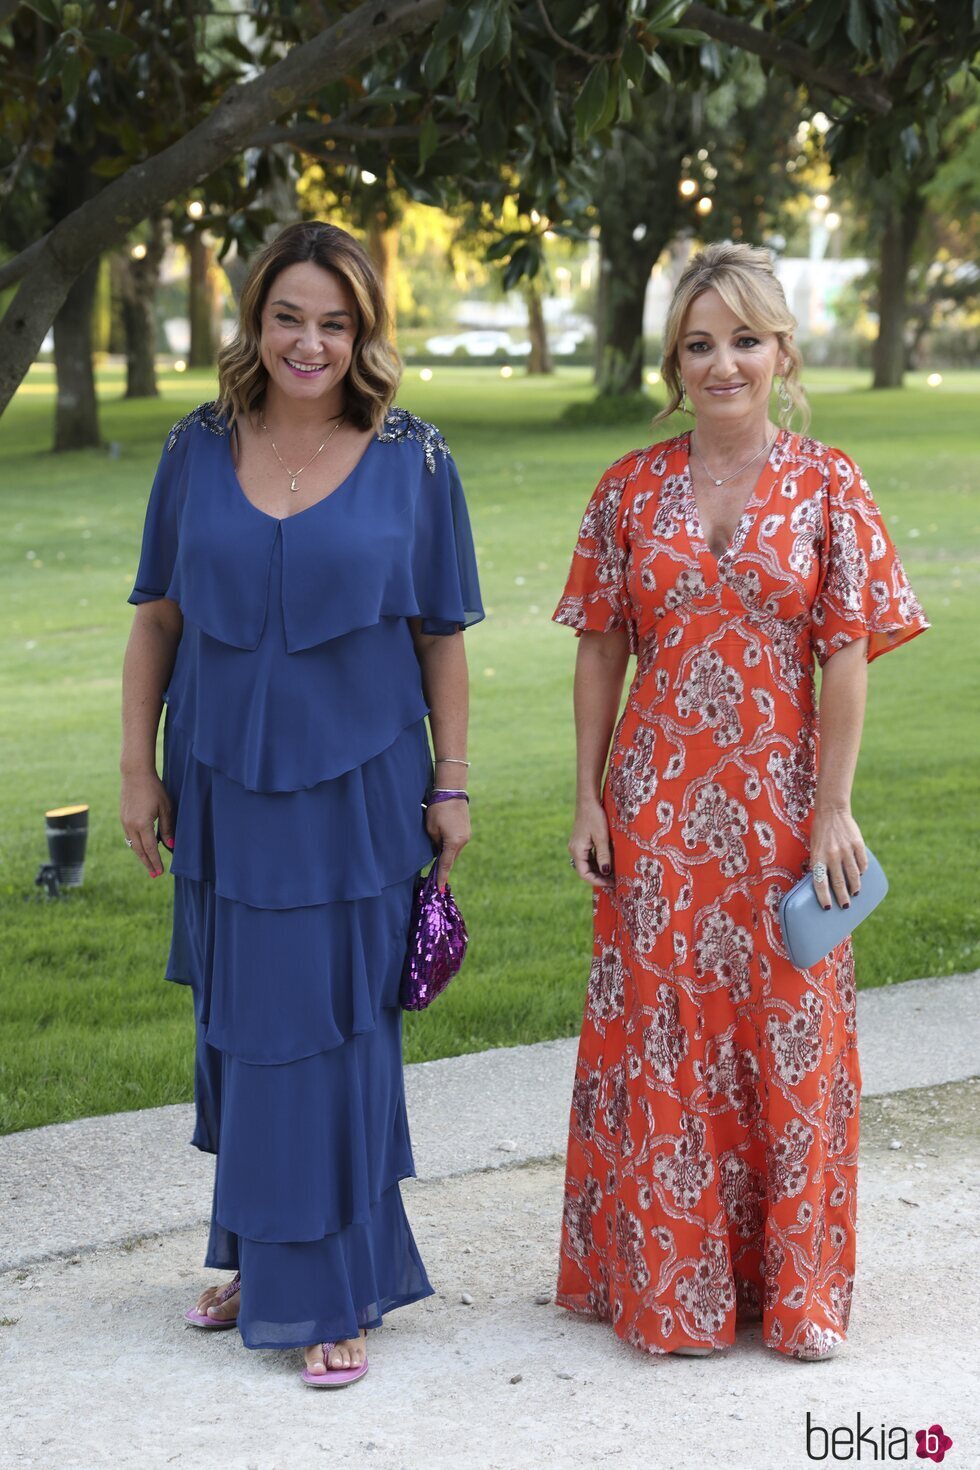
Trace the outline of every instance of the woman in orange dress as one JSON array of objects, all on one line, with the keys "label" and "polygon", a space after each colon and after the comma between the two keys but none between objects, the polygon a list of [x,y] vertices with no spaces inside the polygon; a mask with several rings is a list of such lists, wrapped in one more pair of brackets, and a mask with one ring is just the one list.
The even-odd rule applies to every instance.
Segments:
[{"label": "woman in orange dress", "polygon": [[[794,409],[806,410],[791,316],[765,250],[718,243],[694,258],[679,282],[666,322],[663,377],[671,396],[662,418],[689,401],[695,430],[626,455],[605,473],[589,504],[556,618],[580,634],[576,667],[577,803],[569,850],[578,875],[594,888],[594,949],[572,1102],[557,1301],[564,1307],[610,1321],[621,1338],[643,1351],[703,1354],[733,1345],[736,1321],[761,1317],[765,1345],[797,1359],[828,1358],[846,1338],[854,1278],[859,1071],[852,948],[848,940],[806,972],[790,963],[778,927],[779,900],[810,865],[821,904],[849,903],[868,861],[849,802],[861,735],[868,662],[928,627],[861,472],[847,455],[785,427]],[[629,654],[638,657],[625,711],[616,723]],[[777,377],[783,427],[770,422],[770,396]],[[814,662],[822,669],[819,705],[814,690]]]}]

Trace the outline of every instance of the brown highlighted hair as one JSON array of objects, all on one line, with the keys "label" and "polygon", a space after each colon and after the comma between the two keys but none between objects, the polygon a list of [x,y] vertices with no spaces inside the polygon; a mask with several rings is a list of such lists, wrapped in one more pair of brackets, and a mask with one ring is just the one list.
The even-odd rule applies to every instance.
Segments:
[{"label": "brown highlighted hair", "polygon": [[679,362],[679,341],[686,314],[694,300],[709,289],[715,289],[724,302],[746,325],[758,331],[775,333],[786,368],[783,377],[791,405],[778,411],[780,422],[787,428],[794,412],[799,411],[805,432],[811,415],[801,380],[802,357],[791,336],[798,323],[789,310],[768,250],[746,244],[720,242],[709,245],[691,259],[681,276],[670,302],[664,328],[662,377],[668,391],[668,402],[654,420],[667,418],[679,408],[684,397]]},{"label": "brown highlighted hair", "polygon": [[389,339],[390,326],[383,285],[375,267],[361,244],[344,229],[319,221],[301,221],[288,226],[259,253],[252,264],[240,297],[238,329],[235,336],[218,355],[219,402],[230,427],[262,406],[268,376],[260,355],[262,312],[273,282],[282,270],[292,265],[311,262],[343,279],[356,302],[358,320],[354,348],[345,383],[347,420],[357,428],[380,431],[400,380],[401,365]]}]

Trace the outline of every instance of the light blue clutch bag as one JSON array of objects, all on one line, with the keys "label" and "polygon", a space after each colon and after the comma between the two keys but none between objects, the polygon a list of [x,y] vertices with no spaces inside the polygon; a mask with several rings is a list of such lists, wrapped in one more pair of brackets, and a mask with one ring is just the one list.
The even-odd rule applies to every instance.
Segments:
[{"label": "light blue clutch bag", "polygon": [[822,908],[814,892],[812,874],[807,873],[786,894],[780,904],[779,919],[785,945],[793,965],[806,970],[823,958],[855,929],[883,900],[888,890],[888,881],[880,863],[867,848],[868,868],[861,876],[860,893],[851,897],[849,908],[841,908],[831,890],[831,908],[827,911]]}]

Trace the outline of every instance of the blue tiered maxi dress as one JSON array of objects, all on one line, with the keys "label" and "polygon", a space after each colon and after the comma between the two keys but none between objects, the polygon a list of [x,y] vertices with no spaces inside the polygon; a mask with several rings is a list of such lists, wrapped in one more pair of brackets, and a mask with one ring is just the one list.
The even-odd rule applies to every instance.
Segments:
[{"label": "blue tiered maxi dress", "polygon": [[421,617],[423,632],[450,634],[483,617],[468,517],[458,475],[439,432],[404,410],[393,409],[350,476],[325,499],[281,522],[250,503],[237,480],[226,423],[214,405],[202,405],[169,434],[150,496],[133,603],[166,597],[181,606],[184,628],[166,698],[163,781],[175,805],[173,936],[166,978],[191,986],[197,1027],[194,1146],[217,1155],[207,1266],[241,1270],[239,1329],[247,1347],[285,1348],[344,1338],[380,1324],[384,1313],[432,1293],[403,1208],[398,1182],[415,1174],[404,1099],[399,992],[415,874],[433,857],[420,805],[432,773],[420,671],[407,618]]}]

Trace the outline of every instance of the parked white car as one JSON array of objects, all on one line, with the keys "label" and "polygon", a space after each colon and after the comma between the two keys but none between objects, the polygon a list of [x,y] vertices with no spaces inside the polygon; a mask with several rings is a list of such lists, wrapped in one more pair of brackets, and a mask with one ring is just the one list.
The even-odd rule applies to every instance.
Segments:
[{"label": "parked white car", "polygon": [[426,349],[434,355],[447,357],[462,349],[467,355],[477,357],[490,357],[500,350],[510,351],[511,347],[511,339],[509,333],[499,330],[472,330],[460,334],[436,336],[426,340]]}]

